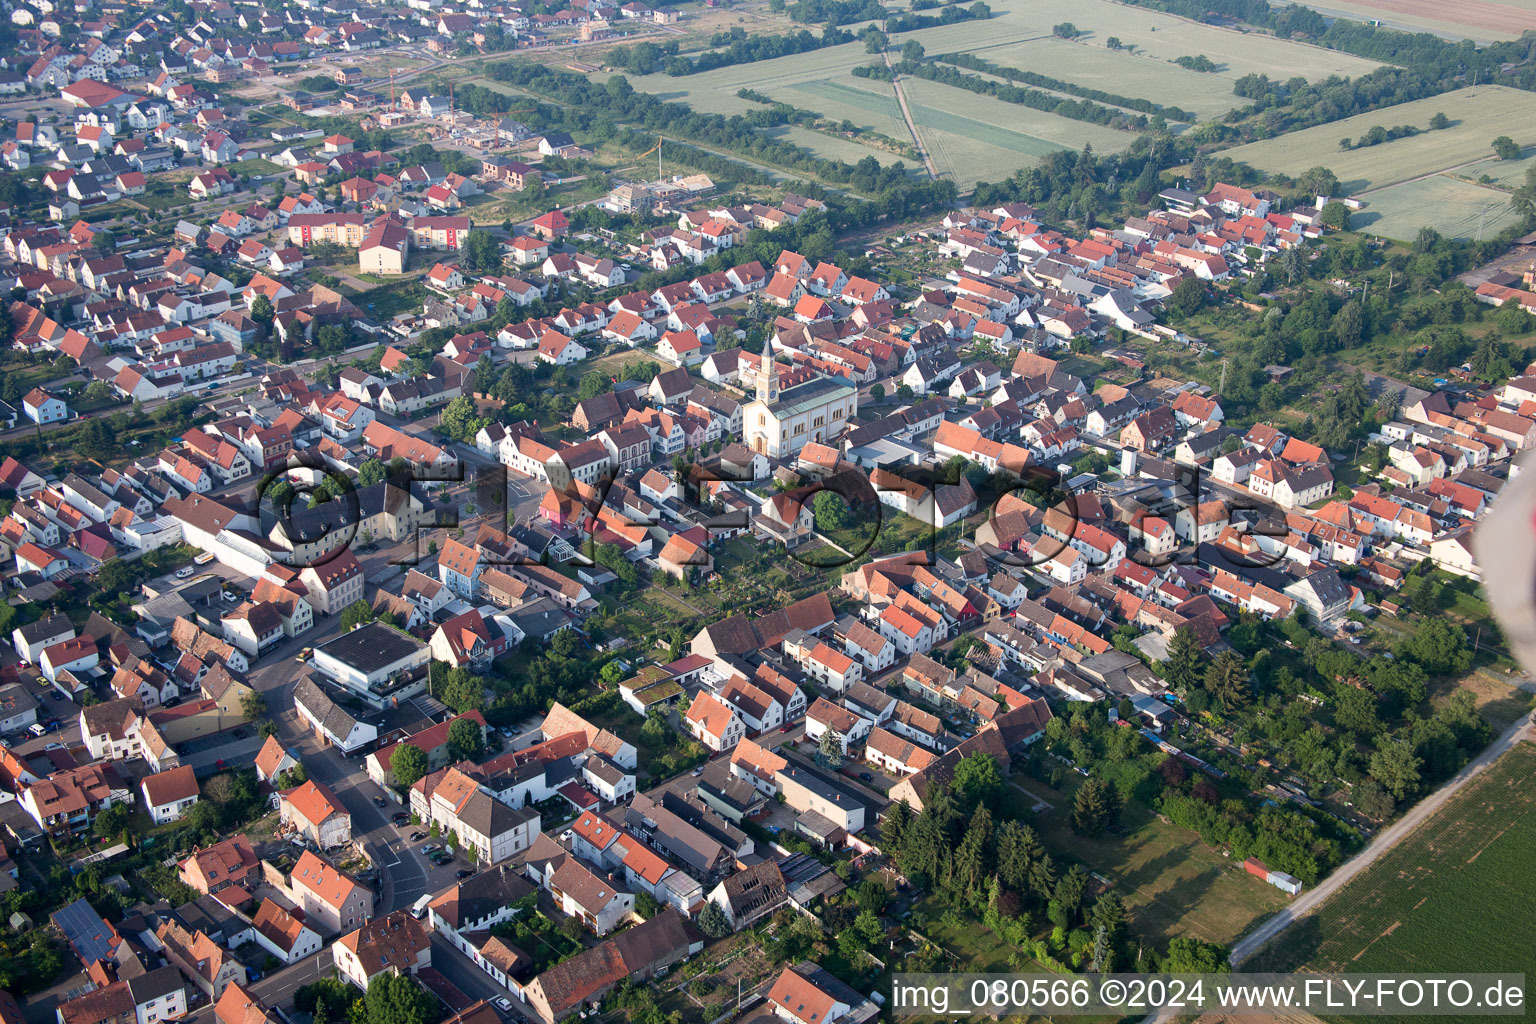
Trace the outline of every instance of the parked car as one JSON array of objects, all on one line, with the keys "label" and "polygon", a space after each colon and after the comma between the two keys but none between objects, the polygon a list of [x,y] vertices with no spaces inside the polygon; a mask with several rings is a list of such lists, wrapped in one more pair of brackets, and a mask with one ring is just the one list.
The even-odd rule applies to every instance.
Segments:
[{"label": "parked car", "polygon": [[861,781],[868,782],[872,782],[873,778],[872,774],[868,772],[861,772],[858,777]]},{"label": "parked car", "polygon": [[375,796],[373,800],[374,805],[378,807],[383,807],[387,806],[387,801],[382,797]]},{"label": "parked car", "polygon": [[467,869],[461,869],[456,872],[456,877],[461,880],[471,877],[474,873],[474,871]]},{"label": "parked car", "polygon": [[196,569],[192,566],[188,566],[180,569],[175,573],[176,578],[181,579],[185,579],[190,578],[194,573]]},{"label": "parked car", "polygon": [[427,844],[421,847],[420,852],[422,855],[430,857],[439,848],[437,844]]},{"label": "parked car", "polygon": [[427,837],[427,832],[418,830],[411,833],[408,839],[412,842],[416,842]]}]

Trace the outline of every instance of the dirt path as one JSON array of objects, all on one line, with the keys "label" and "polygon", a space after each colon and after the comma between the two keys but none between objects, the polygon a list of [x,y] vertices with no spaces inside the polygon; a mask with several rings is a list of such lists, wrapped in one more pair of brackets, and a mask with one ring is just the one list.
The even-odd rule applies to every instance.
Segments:
[{"label": "dirt path", "polygon": [[1231,963],[1237,967],[1292,924],[1320,905],[1423,824],[1469,781],[1478,775],[1519,740],[1536,741],[1531,714],[1527,714],[1512,725],[1480,755],[1466,766],[1447,784],[1412,808],[1397,822],[1380,833],[1366,849],[1341,866],[1315,888],[1306,891],[1290,905],[1234,945],[1231,955]]},{"label": "dirt path", "polygon": [[892,84],[901,112],[930,179],[937,179],[939,175],[918,130],[916,123],[909,109],[898,75],[894,71],[888,50],[881,54],[887,66],[892,72]]}]

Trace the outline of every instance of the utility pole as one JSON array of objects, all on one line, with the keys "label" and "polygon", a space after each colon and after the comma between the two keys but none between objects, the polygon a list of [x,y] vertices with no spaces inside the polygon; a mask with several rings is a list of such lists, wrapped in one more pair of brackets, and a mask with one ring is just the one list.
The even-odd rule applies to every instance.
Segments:
[{"label": "utility pole", "polygon": [[1222,366],[1222,370],[1218,389],[1218,393],[1224,393],[1225,389],[1225,382],[1227,371],[1228,358],[1224,356]]},{"label": "utility pole", "polygon": [[659,133],[658,138],[657,154],[658,162],[658,182],[663,181],[662,160],[662,150],[664,142],[664,137]]}]

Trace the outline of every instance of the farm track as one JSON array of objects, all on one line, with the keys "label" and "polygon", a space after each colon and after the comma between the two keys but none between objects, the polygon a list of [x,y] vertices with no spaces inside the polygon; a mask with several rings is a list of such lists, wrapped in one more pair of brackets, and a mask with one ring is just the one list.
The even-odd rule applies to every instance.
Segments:
[{"label": "farm track", "polygon": [[917,125],[910,111],[899,77],[895,72],[888,51],[881,52],[887,68],[892,70],[892,85],[904,119],[930,179],[937,179],[939,175],[919,132]]}]

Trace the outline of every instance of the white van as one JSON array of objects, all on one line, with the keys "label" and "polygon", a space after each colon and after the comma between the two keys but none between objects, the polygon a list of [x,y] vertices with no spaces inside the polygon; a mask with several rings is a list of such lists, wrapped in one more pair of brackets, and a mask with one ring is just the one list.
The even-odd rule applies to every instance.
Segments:
[{"label": "white van", "polygon": [[40,737],[46,734],[46,729],[44,725],[40,723],[35,723],[29,726],[28,730],[31,735],[35,737]]},{"label": "white van", "polygon": [[413,905],[410,912],[412,917],[418,920],[424,919],[427,909],[433,899],[433,895],[429,893],[421,896]]}]

